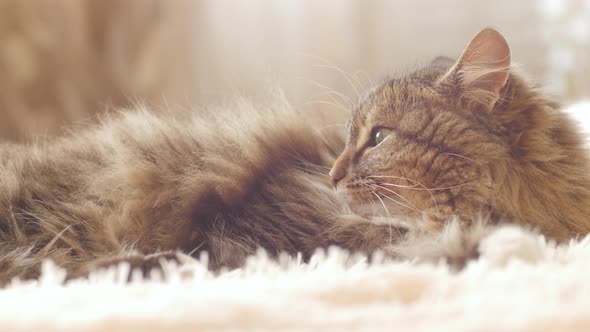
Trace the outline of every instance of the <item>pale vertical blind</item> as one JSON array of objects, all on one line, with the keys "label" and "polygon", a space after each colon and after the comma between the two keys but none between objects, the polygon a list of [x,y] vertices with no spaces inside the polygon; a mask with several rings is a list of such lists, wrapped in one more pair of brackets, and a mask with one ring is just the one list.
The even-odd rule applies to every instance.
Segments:
[{"label": "pale vertical blind", "polygon": [[406,73],[440,55],[456,57],[474,34],[484,27],[491,26],[501,31],[510,42],[514,61],[518,62],[537,80],[546,84],[559,95],[573,100],[590,95],[590,0],[502,0],[486,1],[464,0],[244,0],[54,0],[49,2],[36,0],[0,0],[0,138],[21,138],[38,134],[54,134],[74,121],[84,121],[92,115],[110,107],[118,108],[131,105],[130,100],[146,101],[157,107],[190,106],[215,102],[238,94],[250,96],[263,95],[265,90],[280,86],[294,105],[298,108],[329,116],[334,122],[342,121],[342,109],[349,109],[361,91],[386,76]]}]

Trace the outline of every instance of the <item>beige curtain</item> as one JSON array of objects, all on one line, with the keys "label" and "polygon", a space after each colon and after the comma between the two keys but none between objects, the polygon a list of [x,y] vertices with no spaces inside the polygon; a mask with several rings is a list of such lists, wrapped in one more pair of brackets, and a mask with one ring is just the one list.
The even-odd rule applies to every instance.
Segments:
[{"label": "beige curtain", "polygon": [[158,103],[164,95],[174,96],[189,86],[189,78],[185,73],[194,57],[184,51],[184,45],[190,44],[187,32],[191,30],[193,12],[191,3],[143,0],[0,0],[0,139],[19,140],[30,140],[39,135],[53,135],[62,131],[62,127],[93,118],[94,114],[113,108],[127,107],[135,100]]},{"label": "beige curtain", "polygon": [[458,0],[324,0],[320,1],[274,0],[100,0],[0,0],[0,136],[14,139],[60,132],[63,125],[82,120],[105,109],[129,106],[133,100],[141,100],[160,107],[190,106],[210,103],[238,94],[261,95],[271,87],[281,86],[296,107],[327,116],[334,123],[342,121],[342,112],[355,102],[364,89],[389,74],[398,75],[409,71],[439,55],[457,56],[472,36],[483,27],[492,26],[504,33],[511,44],[514,59],[537,80],[548,84],[552,91],[571,99],[590,95],[590,38],[584,22],[590,22],[588,1],[568,0],[559,1],[545,0],[502,0],[488,1]]}]

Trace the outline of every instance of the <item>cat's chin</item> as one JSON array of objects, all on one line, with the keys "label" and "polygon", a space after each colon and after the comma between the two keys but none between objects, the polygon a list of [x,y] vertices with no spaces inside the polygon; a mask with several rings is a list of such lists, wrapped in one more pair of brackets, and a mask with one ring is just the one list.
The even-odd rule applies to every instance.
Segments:
[{"label": "cat's chin", "polygon": [[402,217],[398,211],[394,211],[396,207],[389,207],[386,203],[376,199],[368,200],[361,194],[344,189],[337,188],[336,195],[349,207],[351,211],[358,215],[366,218],[381,217]]},{"label": "cat's chin", "polygon": [[376,218],[380,217],[393,218],[401,218],[405,217],[393,212],[388,209],[390,208],[385,209],[381,202],[377,201],[348,201],[348,205],[353,212],[357,214],[366,218]]},{"label": "cat's chin", "polygon": [[335,191],[337,197],[353,211],[354,213],[364,217],[372,216],[376,214],[379,210],[379,209],[383,210],[383,207],[380,208],[373,202],[362,200],[357,196],[345,189],[337,188]]},{"label": "cat's chin", "polygon": [[355,200],[347,200],[347,204],[351,211],[360,216],[374,221],[380,219],[393,220],[407,222],[413,224],[417,222],[421,224],[442,224],[436,216],[428,213],[422,212],[415,213],[406,209],[402,209],[397,206],[388,205],[387,202],[383,202],[378,200],[369,201]]}]

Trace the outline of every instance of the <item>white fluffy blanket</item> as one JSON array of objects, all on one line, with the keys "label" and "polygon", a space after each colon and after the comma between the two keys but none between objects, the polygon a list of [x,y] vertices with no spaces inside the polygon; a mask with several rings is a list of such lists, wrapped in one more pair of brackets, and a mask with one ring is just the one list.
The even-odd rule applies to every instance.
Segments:
[{"label": "white fluffy blanket", "polygon": [[[590,331],[590,237],[558,247],[539,237],[512,227],[504,227],[487,237],[480,246],[481,257],[459,272],[452,272],[444,262],[435,265],[410,262],[381,262],[369,264],[362,258],[353,258],[338,250],[316,254],[308,265],[294,259],[284,259],[279,263],[273,263],[262,255],[253,258],[244,269],[213,275],[205,269],[204,263],[196,262],[180,267],[166,266],[166,281],[161,283],[156,275],[150,280],[139,280],[128,284],[117,281],[128,272],[126,267],[96,274],[88,281],[75,281],[61,287],[64,273],[47,262],[40,282],[14,282],[10,287],[0,290],[0,331],[205,331],[209,330],[306,331],[544,331]],[[590,131],[589,102],[568,109]]]},{"label": "white fluffy blanket", "polygon": [[93,275],[91,281],[75,281],[60,287],[64,273],[49,263],[45,265],[42,279],[38,282],[14,283],[8,288],[0,291],[0,331],[41,331],[204,331],[208,330],[313,331],[510,331],[581,331],[590,329],[590,237],[561,246],[552,245],[542,238],[513,227],[503,227],[485,239],[480,248],[483,255],[460,272],[453,272],[442,262],[436,265],[407,262],[383,262],[368,264],[365,259],[350,257],[338,250],[332,250],[326,255],[318,252],[308,265],[293,259],[283,259],[281,263],[273,263],[262,255],[253,257],[246,268],[213,276],[198,262],[180,267],[166,266],[167,281],[147,280],[126,284],[118,281],[118,275],[126,273],[126,266]]}]

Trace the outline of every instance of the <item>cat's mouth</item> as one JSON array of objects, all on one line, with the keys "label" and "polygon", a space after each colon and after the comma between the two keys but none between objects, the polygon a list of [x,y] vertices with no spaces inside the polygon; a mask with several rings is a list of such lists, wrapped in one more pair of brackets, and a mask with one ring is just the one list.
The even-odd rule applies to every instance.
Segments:
[{"label": "cat's mouth", "polygon": [[349,205],[355,212],[365,214],[369,213],[373,215],[396,216],[403,216],[418,215],[422,212],[409,198],[405,197],[403,191],[393,186],[389,186],[385,183],[378,181],[378,179],[366,177],[368,178],[353,178],[349,180],[344,180],[338,184],[336,189],[339,194],[345,197]]},{"label": "cat's mouth", "polygon": [[372,189],[368,186],[360,179],[347,179],[345,178],[336,185],[336,192],[346,198],[346,199],[351,206],[360,205],[368,202],[367,196],[368,198],[371,194]]}]

